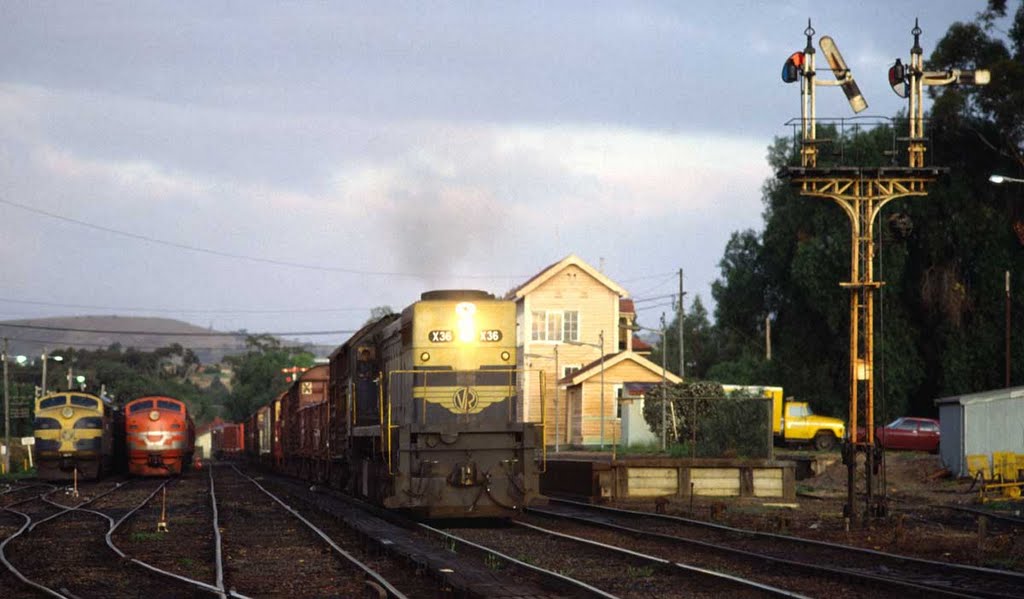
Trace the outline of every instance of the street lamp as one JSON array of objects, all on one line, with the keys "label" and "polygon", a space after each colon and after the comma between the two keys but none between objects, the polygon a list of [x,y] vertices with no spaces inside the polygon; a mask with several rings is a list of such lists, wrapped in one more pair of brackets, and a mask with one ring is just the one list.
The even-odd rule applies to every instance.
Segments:
[{"label": "street lamp", "polygon": [[600,385],[601,389],[600,396],[600,449],[604,450],[605,414],[605,396],[604,373],[605,354],[604,347],[604,332],[602,329],[599,334],[600,344],[577,341],[565,341],[566,344],[575,345],[588,346],[597,348],[601,351],[600,360]]},{"label": "street lamp", "polygon": [[3,350],[0,359],[2,359],[3,381],[3,400],[4,422],[4,443],[2,461],[4,475],[10,472],[10,428],[9,405],[8,366],[8,340],[5,336],[3,340]]},{"label": "street lamp", "polygon": [[[1010,383],[1010,372],[1011,368],[1010,347],[1010,312],[1011,308],[1010,287],[1010,270],[1005,271],[1005,378],[1005,387],[1009,389]],[[994,184],[1002,184],[1006,182],[1017,183],[1024,183],[1024,179],[1016,178],[997,174],[993,174],[989,176],[989,181]]]},{"label": "street lamp", "polygon": [[42,362],[42,372],[41,391],[41,395],[46,395],[47,391],[47,363],[49,359],[59,362],[63,361],[63,356],[57,355],[48,355],[47,351],[45,347],[41,356]]}]

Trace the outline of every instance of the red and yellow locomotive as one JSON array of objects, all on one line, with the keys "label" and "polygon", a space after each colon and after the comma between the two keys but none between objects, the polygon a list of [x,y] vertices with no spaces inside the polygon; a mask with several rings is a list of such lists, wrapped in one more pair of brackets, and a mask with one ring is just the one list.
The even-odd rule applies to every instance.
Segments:
[{"label": "red and yellow locomotive", "polygon": [[125,407],[125,424],[129,471],[132,475],[147,476],[168,476],[182,473],[192,462],[195,444],[195,427],[186,404],[180,400],[163,396],[147,396],[130,401]]}]

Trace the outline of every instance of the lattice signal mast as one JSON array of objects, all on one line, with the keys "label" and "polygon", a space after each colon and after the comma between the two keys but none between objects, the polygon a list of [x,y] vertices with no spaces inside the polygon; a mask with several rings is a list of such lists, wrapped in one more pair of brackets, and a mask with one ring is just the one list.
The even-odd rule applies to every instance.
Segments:
[{"label": "lattice signal mast", "polygon": [[805,49],[792,54],[783,66],[782,77],[786,83],[801,82],[801,166],[784,168],[780,176],[789,178],[802,195],[833,200],[845,211],[851,222],[850,280],[839,284],[850,290],[849,367],[849,426],[843,454],[848,470],[848,500],[843,513],[855,522],[860,518],[855,508],[855,487],[858,451],[865,453],[865,517],[884,515],[887,511],[884,488],[875,489],[874,479],[881,461],[874,434],[874,295],[883,282],[874,280],[874,225],[881,208],[892,200],[905,197],[927,195],[927,186],[949,169],[926,167],[924,163],[925,145],[922,102],[924,85],[946,85],[952,83],[987,84],[989,72],[954,69],[943,71],[924,71],[922,49],[919,42],[921,30],[915,20],[914,42],[908,67],[898,59],[889,72],[889,82],[900,97],[909,98],[909,137],[900,139],[908,144],[908,166],[818,166],[819,146],[830,141],[817,139],[815,93],[816,86],[840,86],[856,114],[868,106],[832,38],[824,35],[819,42],[835,80],[819,80],[815,66],[814,31],[809,20],[805,35],[807,40]]}]

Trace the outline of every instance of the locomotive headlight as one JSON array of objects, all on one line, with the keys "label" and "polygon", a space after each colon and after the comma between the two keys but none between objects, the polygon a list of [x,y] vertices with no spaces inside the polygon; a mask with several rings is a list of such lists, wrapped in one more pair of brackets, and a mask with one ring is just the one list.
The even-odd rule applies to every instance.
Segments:
[{"label": "locomotive headlight", "polygon": [[508,351],[505,351],[501,352],[501,359],[504,361],[509,361],[511,357],[511,355]]},{"label": "locomotive headlight", "polygon": [[153,421],[157,421],[160,417],[160,412],[157,410],[152,410],[149,414],[149,418]]},{"label": "locomotive headlight", "polygon": [[430,356],[429,352],[423,352],[420,354],[420,358],[421,362],[425,362],[429,361],[430,357]]},{"label": "locomotive headlight", "polygon": [[69,419],[73,417],[74,413],[74,412],[73,408],[69,407],[64,407],[61,412],[61,414],[65,419]]},{"label": "locomotive headlight", "polygon": [[474,342],[476,336],[475,318],[476,308],[475,304],[468,302],[463,302],[456,305],[457,327],[459,341],[466,343]]}]

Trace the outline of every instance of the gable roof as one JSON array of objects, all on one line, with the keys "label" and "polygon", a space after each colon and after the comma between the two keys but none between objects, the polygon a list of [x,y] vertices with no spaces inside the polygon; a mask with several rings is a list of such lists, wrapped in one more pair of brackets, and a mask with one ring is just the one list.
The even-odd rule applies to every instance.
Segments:
[{"label": "gable roof", "polygon": [[628,292],[617,284],[574,254],[570,254],[561,260],[543,269],[524,283],[506,294],[506,299],[520,299],[536,289],[556,275],[565,268],[571,265],[575,265],[621,297],[628,297]]},{"label": "gable roof", "polygon": [[[624,351],[613,354],[604,355],[603,369],[607,371],[619,363],[629,360],[650,371],[660,377],[663,371],[661,366],[655,364],[642,356],[631,351]],[[602,365],[600,357],[587,365],[558,382],[569,385],[578,385],[591,378],[600,375]],[[681,383],[682,379],[678,375],[666,370],[665,377],[667,382],[675,384]]]}]

